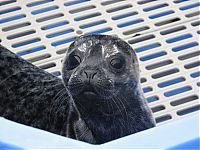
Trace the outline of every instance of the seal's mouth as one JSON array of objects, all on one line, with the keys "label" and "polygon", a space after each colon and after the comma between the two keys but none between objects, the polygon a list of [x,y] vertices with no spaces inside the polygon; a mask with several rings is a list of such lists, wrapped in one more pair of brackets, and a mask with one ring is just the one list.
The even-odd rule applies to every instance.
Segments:
[{"label": "seal's mouth", "polygon": [[82,93],[86,96],[97,96],[97,94],[95,92],[91,91],[85,91]]},{"label": "seal's mouth", "polygon": [[92,88],[90,87],[86,87],[88,88],[85,88],[83,92],[81,93],[88,98],[94,98],[98,96],[96,91]]}]

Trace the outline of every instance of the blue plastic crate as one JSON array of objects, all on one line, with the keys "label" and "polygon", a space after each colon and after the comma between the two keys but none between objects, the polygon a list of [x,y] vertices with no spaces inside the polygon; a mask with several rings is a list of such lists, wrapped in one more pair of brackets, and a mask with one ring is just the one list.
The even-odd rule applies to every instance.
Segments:
[{"label": "blue plastic crate", "polygon": [[0,119],[0,130],[1,128],[0,137],[0,149],[10,149],[8,148],[20,149],[20,148],[24,149],[53,148],[85,148],[89,149],[98,148],[104,148],[109,149],[107,148],[120,149],[122,148],[127,149],[131,148],[134,149],[198,149],[200,140],[199,129],[199,114],[197,114],[192,116],[186,117],[175,122],[168,123],[154,128],[121,138],[104,144],[99,145],[95,145],[89,144],[71,139],[60,136],[44,131],[23,125],[1,118]]}]

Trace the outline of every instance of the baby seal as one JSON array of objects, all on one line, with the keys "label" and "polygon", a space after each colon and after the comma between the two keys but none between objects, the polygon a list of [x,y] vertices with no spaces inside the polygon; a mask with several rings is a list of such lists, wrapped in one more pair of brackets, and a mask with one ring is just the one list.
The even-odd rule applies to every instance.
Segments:
[{"label": "baby seal", "polygon": [[82,36],[77,38],[75,42],[71,44],[65,58],[62,71],[62,75],[65,86],[68,88],[76,106],[81,115],[81,119],[85,122],[87,129],[91,131],[92,136],[98,144],[102,143],[147,129],[155,126],[155,122],[153,118],[149,107],[141,89],[139,71],[139,66],[136,54],[132,48],[125,42],[119,38],[106,35],[100,35],[92,36]]},{"label": "baby seal", "polygon": [[150,128],[155,126],[155,122],[150,109],[148,105],[141,89],[140,81],[138,60],[135,53],[129,44],[118,38],[106,35],[88,35],[79,37],[72,43],[67,51],[63,64],[62,73],[62,79],[44,71],[19,57],[5,48],[0,46],[0,116],[24,124],[38,128],[75,139],[95,144],[100,144],[131,134]]}]

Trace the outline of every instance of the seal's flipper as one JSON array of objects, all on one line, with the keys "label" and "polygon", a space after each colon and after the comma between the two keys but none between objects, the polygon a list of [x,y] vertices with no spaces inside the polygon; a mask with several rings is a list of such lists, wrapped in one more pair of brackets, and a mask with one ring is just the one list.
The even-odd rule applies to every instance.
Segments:
[{"label": "seal's flipper", "polygon": [[65,134],[66,123],[69,109],[69,94],[63,84],[61,79],[35,66],[21,58],[4,47],[0,46],[0,115],[8,119],[24,124],[28,125],[60,134]]}]

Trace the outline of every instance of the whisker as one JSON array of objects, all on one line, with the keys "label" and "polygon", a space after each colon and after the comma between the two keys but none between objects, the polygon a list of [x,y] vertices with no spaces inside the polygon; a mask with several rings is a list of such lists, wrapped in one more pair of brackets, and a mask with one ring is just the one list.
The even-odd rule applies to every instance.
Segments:
[{"label": "whisker", "polygon": [[67,89],[64,88],[60,90],[54,97],[54,98],[59,95],[59,94],[65,90]]},{"label": "whisker", "polygon": [[85,113],[86,109],[80,102],[76,101],[77,105],[81,106],[80,107],[80,109],[82,109]]},{"label": "whisker", "polygon": [[122,102],[125,101],[123,102],[128,102],[123,98],[123,101],[121,99],[120,100],[121,96],[120,98],[117,97],[116,96],[117,99],[121,104],[125,112],[126,118],[127,120],[126,120],[128,123],[128,114],[124,103]]},{"label": "whisker", "polygon": [[118,105],[114,99],[114,97],[112,98],[111,99],[117,107],[123,119],[123,114],[121,110],[119,105]]}]

